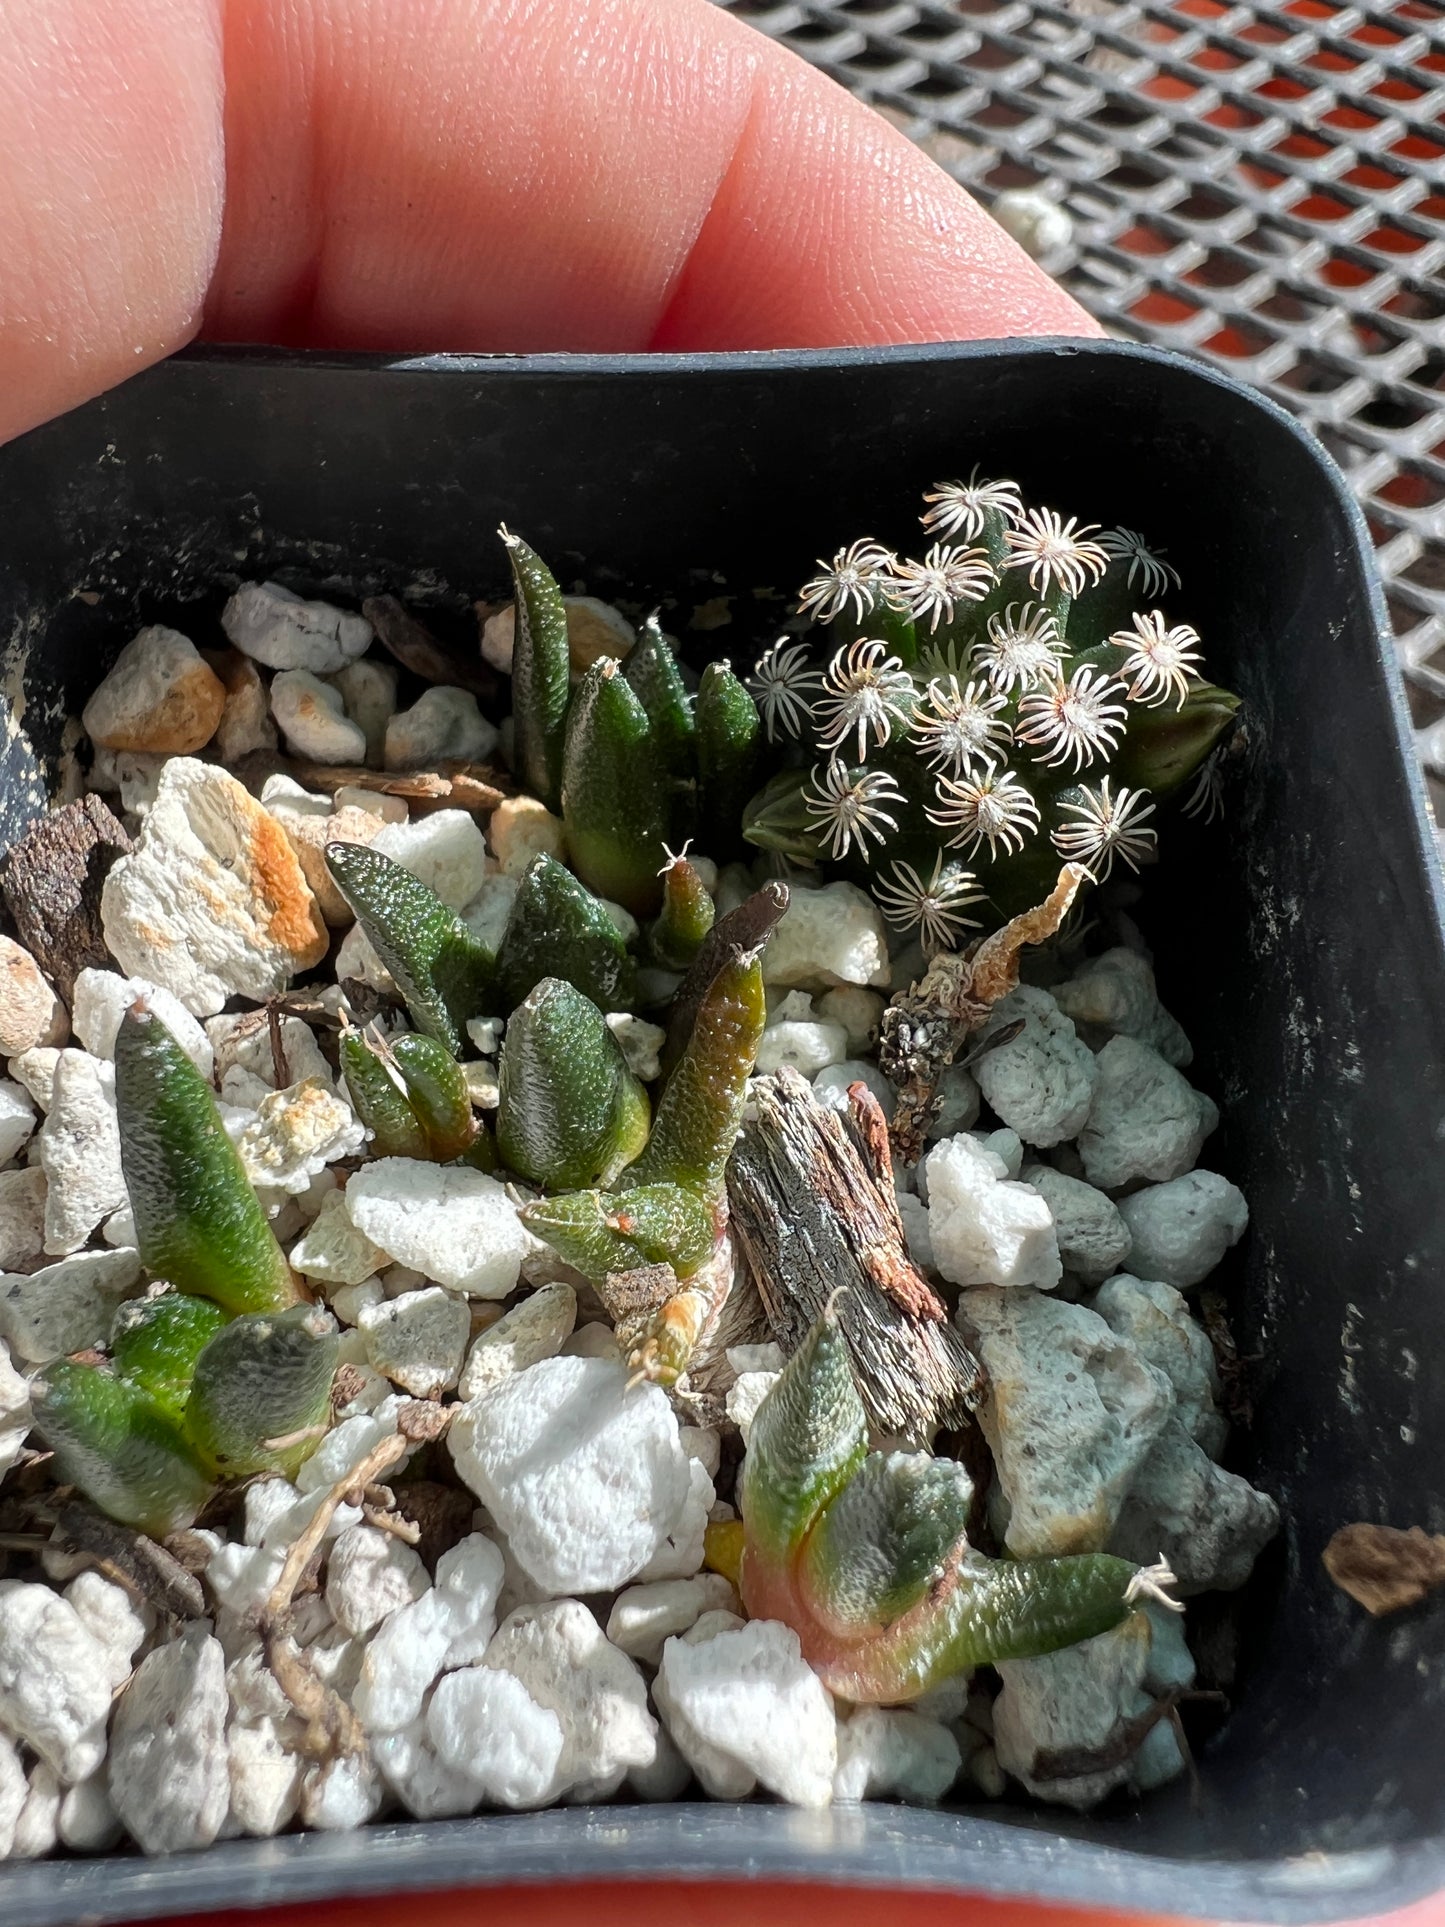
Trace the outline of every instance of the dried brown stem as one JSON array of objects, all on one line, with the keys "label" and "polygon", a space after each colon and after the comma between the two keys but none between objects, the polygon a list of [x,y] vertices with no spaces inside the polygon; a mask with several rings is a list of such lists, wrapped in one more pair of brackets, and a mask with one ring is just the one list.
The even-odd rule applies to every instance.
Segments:
[{"label": "dried brown stem", "polygon": [[66,1504],[58,1513],[56,1547],[74,1554],[84,1554],[98,1570],[169,1617],[183,1619],[204,1617],[207,1605],[199,1581],[161,1545],[142,1534],[110,1520],[80,1504]]},{"label": "dried brown stem", "polygon": [[332,796],[339,787],[358,788],[405,799],[418,815],[442,808],[459,808],[487,816],[515,790],[508,776],[490,766],[459,761],[443,761],[434,770],[422,772],[378,772],[362,766],[334,766],[300,763],[289,765],[292,774],[306,787]]},{"label": "dried brown stem", "polygon": [[938,1103],[938,1084],[944,1070],[955,1062],[968,1039],[986,1025],[993,1005],[1018,986],[1020,953],[1026,946],[1044,941],[1059,929],[1087,875],[1081,865],[1065,864],[1046,902],[1018,916],[964,954],[945,952],[936,957],[922,978],[894,1000],[884,1015],[879,1065],[900,1089],[892,1123],[893,1143],[904,1162],[912,1164],[921,1156]]}]

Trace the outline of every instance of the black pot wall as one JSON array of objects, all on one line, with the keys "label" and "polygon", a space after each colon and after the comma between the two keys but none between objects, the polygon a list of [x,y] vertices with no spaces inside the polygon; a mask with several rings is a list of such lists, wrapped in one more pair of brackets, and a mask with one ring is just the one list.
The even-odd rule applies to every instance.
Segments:
[{"label": "black pot wall", "polygon": [[1202,1793],[1178,1785],[1126,1811],[1085,1818],[989,1808],[937,1813],[878,1807],[808,1816],[766,1805],[583,1809],[224,1845],[164,1864],[124,1857],[0,1868],[0,1918],[12,1927],[431,1885],[598,1876],[788,1877],[1028,1895],[1256,1920],[1319,1919],[1380,1909],[1445,1882],[1444,1606],[1375,1624],[1325,1581],[1319,1552],[1336,1526],[1357,1518],[1445,1531],[1445,1405],[1433,1373],[1445,1336],[1445,981],[1440,890],[1364,528],[1335,471],[1284,414],[1191,362],[1121,344],[1032,343],[718,358],[330,361],[256,353],[189,354],[0,451],[0,637],[12,727],[0,752],[4,841],[42,801],[60,729],[141,619],[172,618],[204,644],[226,586],[262,571],[352,597],[385,588],[462,617],[472,596],[505,594],[500,519],[597,593],[668,602],[672,627],[713,596],[734,593],[730,626],[691,634],[700,649],[744,654],[773,634],[780,604],[754,591],[793,589],[813,559],[860,532],[915,547],[911,510],[923,486],[978,463],[1068,513],[1145,530],[1185,577],[1178,607],[1202,630],[1211,670],[1249,703],[1249,773],[1221,829],[1178,828],[1146,913],[1164,994],[1197,1042],[1196,1077],[1226,1112],[1208,1159],[1246,1186],[1254,1226],[1232,1261],[1242,1349],[1267,1361],[1240,1467],[1281,1501],[1287,1531],[1258,1574],[1245,1613],[1246,1674],[1236,1710],[1201,1758]]}]

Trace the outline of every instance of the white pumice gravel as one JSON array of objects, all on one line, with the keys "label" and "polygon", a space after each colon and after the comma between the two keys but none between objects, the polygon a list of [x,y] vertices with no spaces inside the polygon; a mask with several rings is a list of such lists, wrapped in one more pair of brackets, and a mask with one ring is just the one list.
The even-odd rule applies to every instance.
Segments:
[{"label": "white pumice gravel", "polygon": [[28,950],[10,937],[0,937],[0,1056],[10,1057],[38,1046],[57,1047],[65,1043],[69,1030],[65,1008]]},{"label": "white pumice gravel", "polygon": [[819,1071],[812,1079],[812,1087],[816,1096],[829,1107],[841,1111],[848,1110],[848,1088],[854,1083],[863,1083],[883,1109],[885,1117],[890,1115],[895,1099],[894,1089],[874,1063],[856,1059],[844,1059]]},{"label": "white pumice gravel", "polygon": [[342,692],[310,671],[299,669],[279,672],[271,682],[270,709],[289,750],[319,764],[346,765],[363,762],[366,755],[365,731],[347,716]]},{"label": "white pumice gravel", "polygon": [[488,878],[488,858],[485,839],[473,816],[462,810],[439,810],[411,822],[384,825],[370,845],[423,882],[450,907],[460,911],[475,899]]},{"label": "white pumice gravel", "polygon": [[30,1273],[0,1277],[0,1333],[15,1356],[33,1367],[107,1341],[117,1304],[141,1288],[141,1263],[133,1248],[110,1251],[79,1252]]},{"label": "white pumice gravel", "polygon": [[651,1081],[660,1075],[661,1066],[660,1055],[666,1040],[666,1031],[661,1027],[627,1012],[607,1014],[606,1024],[618,1041],[629,1070],[642,1081]]},{"label": "white pumice gravel", "polygon": [[384,725],[384,768],[395,771],[433,768],[444,761],[485,762],[497,747],[499,733],[496,726],[482,716],[474,694],[456,687],[434,686],[427,689],[410,708],[391,715]]},{"label": "white pumice gravel", "polygon": [[39,1121],[35,1105],[28,1092],[14,1080],[0,1079],[0,1165],[7,1165],[14,1160],[30,1139]]},{"label": "white pumice gravel", "polygon": [[434,1585],[411,1602],[400,1605],[385,1618],[367,1645],[352,1698],[353,1709],[369,1732],[386,1733],[408,1729],[420,1717],[427,1692],[442,1672],[481,1661],[496,1627],[496,1608],[505,1576],[504,1558],[498,1547],[484,1535],[473,1532],[439,1558]]},{"label": "white pumice gravel", "polygon": [[565,830],[562,820],[547,809],[538,798],[520,796],[505,799],[492,814],[488,827],[490,842],[503,875],[519,880],[539,854],[562,860],[565,848]]},{"label": "white pumice gravel", "polygon": [[477,1667],[449,1674],[437,1685],[426,1714],[425,1732],[440,1762],[474,1789],[473,1803],[486,1801],[515,1811],[546,1805],[553,1797],[566,1742],[561,1720],[553,1710],[538,1703],[516,1677],[508,1671]]},{"label": "white pumice gravel", "polygon": [[242,1131],[237,1146],[247,1176],[255,1186],[292,1194],[303,1192],[329,1163],[357,1155],[366,1141],[365,1129],[349,1105],[336,1095],[327,1080],[307,1079],[265,1096],[257,1107],[255,1117]]},{"label": "white pumice gravel", "polygon": [[1005,1161],[966,1132],[934,1146],[927,1158],[928,1230],[934,1265],[947,1281],[960,1285],[1036,1286],[1047,1290],[1059,1282],[1062,1268],[1053,1219],[1046,1201],[1029,1186],[1007,1178]]},{"label": "white pumice gravel", "polygon": [[833,1796],[838,1803],[854,1803],[870,1798],[899,1798],[911,1804],[935,1805],[956,1781],[963,1761],[958,1740],[945,1724],[911,1709],[860,1706],[838,1728],[838,1757]]},{"label": "white pumice gravel", "polygon": [[46,1117],[36,1136],[33,1155],[47,1178],[45,1251],[55,1256],[79,1251],[103,1220],[128,1202],[121,1162],[119,1133],[115,1109],[114,1066],[83,1051],[65,1048],[56,1061]]},{"label": "white pumice gravel", "polygon": [[245,757],[257,751],[274,751],[277,747],[277,735],[269,715],[268,690],[253,662],[237,650],[228,650],[212,656],[212,662],[226,689],[225,705],[213,741],[214,752],[224,766],[232,767]]},{"label": "white pumice gravel", "polygon": [[606,1798],[619,1787],[629,1768],[650,1766],[656,1751],[656,1723],[648,1709],[646,1684],[636,1663],[607,1639],[590,1610],[573,1598],[520,1607],[503,1621],[486,1650],[481,1669],[507,1674],[522,1686],[534,1704],[553,1713],[561,1726],[563,1742],[548,1799],[567,1796],[588,1800]]},{"label": "white pumice gravel", "polygon": [[846,1033],[841,1025],[810,1022],[783,1021],[766,1026],[759,1042],[756,1064],[756,1074],[769,1074],[788,1065],[810,1080],[816,1073],[844,1060],[847,1048]]},{"label": "white pumice gravel", "polygon": [[708,1573],[689,1578],[635,1585],[618,1594],[605,1626],[608,1639],[629,1656],[652,1666],[659,1664],[666,1639],[689,1631],[704,1613],[715,1611],[738,1612],[738,1599],[730,1580],[720,1574]]},{"label": "white pumice gravel", "polygon": [[1098,1189],[1049,1166],[1037,1163],[1023,1166],[1022,1180],[1042,1196],[1053,1217],[1061,1261],[1066,1270],[1085,1282],[1099,1283],[1118,1270],[1129,1256],[1133,1240],[1131,1231],[1115,1202]]},{"label": "white pumice gravel", "polygon": [[728,1420],[737,1427],[745,1445],[749,1442],[752,1424],[758,1409],[780,1375],[777,1371],[764,1371],[742,1373],[726,1393],[725,1407]]},{"label": "white pumice gravel", "polygon": [[307,601],[275,582],[246,583],[229,600],[222,611],[221,624],[229,640],[246,655],[274,670],[307,670],[319,675],[334,672],[366,653],[374,633],[367,619],[319,601]]},{"label": "white pumice gravel", "polygon": [[1119,1209],[1132,1236],[1130,1263],[1141,1274],[1187,1291],[1203,1281],[1244,1233],[1248,1223],[1248,1205],[1242,1192],[1232,1182],[1213,1172],[1197,1169],[1170,1181],[1142,1189],[1121,1200]]},{"label": "white pumice gravel", "polygon": [[1275,1502],[1240,1476],[1214,1463],[1175,1413],[1134,1477],[1108,1542],[1108,1549],[1143,1564],[1162,1555],[1175,1573],[1180,1598],[1211,1590],[1234,1591],[1245,1583],[1261,1550],[1278,1531],[1279,1513]]},{"label": "white pumice gravel", "polygon": [[1181,1074],[1149,1046],[1125,1035],[1112,1038],[1094,1060],[1098,1076],[1092,1104],[1077,1140],[1086,1179],[1103,1190],[1118,1190],[1139,1180],[1162,1182],[1182,1176],[1194,1166],[1205,1139],[1219,1119],[1213,1101],[1191,1088]]},{"label": "white pumice gravel", "polygon": [[349,1216],[345,1194],[336,1190],[323,1198],[319,1211],[291,1248],[289,1256],[293,1268],[324,1286],[359,1286],[371,1278],[387,1263],[387,1254],[360,1231]]},{"label": "white pumice gravel", "polygon": [[448,1442],[457,1470],[505,1532],[512,1552],[532,1578],[558,1595],[613,1590],[641,1572],[680,1522],[690,1491],[689,1464],[668,1399],[658,1386],[643,1384],[629,1390],[624,1368],[601,1360],[556,1357],[534,1365],[462,1407],[452,1426]]},{"label": "white pumice gravel", "polygon": [[364,1166],[349,1179],[345,1194],[347,1210],[357,1228],[396,1261],[413,1266],[427,1278],[473,1297],[492,1299],[506,1298],[517,1284],[522,1260],[533,1244],[506,1189],[496,1178],[466,1167],[445,1167],[416,1160],[386,1157]]},{"label": "white pumice gravel", "polygon": [[171,990],[195,1016],[212,1016],[233,994],[260,1001],[286,988],[296,973],[314,967],[325,954],[330,937],[283,830],[259,802],[223,769],[187,757],[169,760],[134,851],[116,860],[102,889],[102,920],[106,943],[123,971]]},{"label": "white pumice gravel", "polygon": [[329,1553],[325,1600],[337,1624],[353,1635],[367,1635],[391,1614],[420,1598],[431,1586],[426,1570],[416,1551],[392,1534],[364,1524],[351,1527],[337,1537]]},{"label": "white pumice gravel", "polygon": [[27,1265],[43,1253],[47,1183],[44,1171],[37,1165],[0,1172],[0,1272],[13,1270]]},{"label": "white pumice gravel", "polygon": [[365,1338],[370,1364],[394,1383],[419,1398],[435,1398],[457,1386],[470,1331],[470,1316],[466,1299],[455,1293],[436,1286],[399,1295],[361,1309],[355,1321]]},{"label": "white pumice gravel", "polygon": [[467,1354],[458,1385],[458,1397],[464,1402],[477,1398],[519,1372],[557,1354],[574,1330],[577,1313],[577,1293],[563,1281],[543,1286],[504,1313],[499,1320],[476,1338]]},{"label": "white pumice gravel", "polygon": [[366,744],[365,762],[374,766],[380,764],[389,721],[397,708],[397,671],[389,665],[363,658],[349,663],[333,674],[334,685],[341,693],[348,717],[362,730]]},{"label": "white pumice gravel", "polygon": [[775,930],[761,961],[767,985],[823,990],[844,984],[865,987],[889,983],[889,965],[886,929],[878,907],[864,890],[845,882],[835,882],[816,889],[795,889],[788,908]]},{"label": "white pumice gravel", "polygon": [[960,1295],[958,1322],[973,1335],[990,1384],[980,1418],[1010,1510],[1005,1547],[1014,1557],[1037,1557],[1102,1549],[1106,1545],[1134,1479],[1173,1415],[1173,1388],[1094,1312],[1030,1290],[979,1288]]},{"label": "white pumice gravel", "polygon": [[1025,1141],[1042,1149],[1075,1137],[1089,1115],[1098,1073],[1093,1055],[1077,1035],[1073,1024],[1047,991],[1024,984],[994,1005],[985,1039],[1022,1020],[1024,1027],[1018,1037],[983,1051],[972,1068],[981,1094],[999,1118]]},{"label": "white pumice gravel", "polygon": [[45,1585],[0,1580],[0,1729],[23,1741],[67,1783],[85,1779],[99,1767],[106,1754],[106,1724],[111,1709],[113,1671],[109,1647],[98,1638],[71,1603]]},{"label": "white pumice gravel", "polygon": [[220,723],[226,700],[226,688],[189,639],[174,629],[156,625],[142,629],[122,650],[84,708],[80,721],[95,746],[119,751],[191,755],[210,741]]},{"label": "white pumice gravel", "polygon": [[816,1014],[823,1021],[841,1024],[845,1030],[850,1056],[859,1057],[877,1045],[885,1005],[883,997],[876,991],[850,984],[835,987],[820,994],[816,1001]]},{"label": "white pumice gravel", "polygon": [[705,1618],[688,1635],[666,1641],[654,1689],[656,1703],[674,1741],[712,1798],[745,1799],[758,1784],[799,1807],[822,1807],[831,1803],[838,1764],[837,1723],[830,1695],[802,1658],[796,1633],[778,1622],[759,1620],[709,1636]]},{"label": "white pumice gravel", "polygon": [[1159,1002],[1151,963],[1137,951],[1118,946],[1083,964],[1070,980],[1056,987],[1053,994],[1060,1008],[1076,1022],[1108,1033],[1129,1036],[1153,1048],[1173,1066],[1184,1069],[1192,1060],[1192,1048],[1180,1025]]},{"label": "white pumice gravel", "polygon": [[32,1420],[29,1379],[14,1367],[6,1340],[0,1337],[0,1477],[16,1462],[25,1443]]},{"label": "white pumice gravel", "polygon": [[939,1081],[937,1096],[937,1107],[927,1133],[929,1142],[937,1142],[971,1129],[977,1122],[981,1109],[981,1094],[977,1083],[969,1069],[962,1065],[952,1065],[945,1069]]},{"label": "white pumice gravel", "polygon": [[1128,1340],[1146,1363],[1165,1374],[1173,1386],[1179,1420],[1210,1457],[1220,1457],[1229,1428],[1218,1408],[1220,1381],[1213,1347],[1204,1329],[1195,1322],[1181,1293],[1169,1285],[1121,1273],[1108,1279],[1092,1297],[1089,1307],[1117,1333]]},{"label": "white pumice gravel", "polygon": [[113,1059],[117,1033],[127,1012],[138,1002],[153,1012],[165,1025],[203,1076],[210,1080],[214,1066],[214,1050],[205,1029],[177,998],[162,988],[137,977],[125,977],[112,971],[87,967],[76,975],[72,999],[72,1024],[77,1041],[97,1059]]}]

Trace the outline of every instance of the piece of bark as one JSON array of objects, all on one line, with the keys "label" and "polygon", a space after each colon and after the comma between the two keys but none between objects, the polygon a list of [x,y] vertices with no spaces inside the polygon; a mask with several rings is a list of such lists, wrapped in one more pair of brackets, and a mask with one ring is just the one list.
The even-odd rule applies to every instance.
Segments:
[{"label": "piece of bark", "polygon": [[1404,1530],[1362,1522],[1344,1526],[1333,1535],[1323,1554],[1324,1569],[1335,1584],[1374,1616],[1383,1616],[1417,1604],[1431,1592],[1445,1586],[1445,1536],[1429,1534],[1417,1526]]},{"label": "piece of bark", "polygon": [[841,1286],[836,1312],[851,1354],[857,1386],[874,1430],[922,1442],[938,1430],[964,1428],[983,1396],[983,1371],[932,1288],[908,1256],[889,1172],[878,1168],[881,1117],[864,1086],[851,1086],[847,1115],[822,1105],[801,1075],[789,1068],[753,1081],[751,1107],[728,1165],[732,1230],[752,1273],[777,1343],[790,1356]]},{"label": "piece of bark", "polygon": [[481,659],[447,647],[397,598],[386,594],[364,600],[361,613],[371,622],[380,643],[401,665],[430,684],[458,686],[494,703],[499,693],[498,677]]},{"label": "piece of bark", "polygon": [[110,967],[112,960],[104,940],[101,919],[101,891],[112,864],[134,847],[123,826],[100,797],[92,793],[36,819],[10,848],[4,871],[3,894],[19,935],[68,1006],[76,977],[82,969]]},{"label": "piece of bark", "polygon": [[414,816],[441,809],[461,809],[487,816],[516,789],[507,775],[489,765],[444,760],[434,770],[418,772],[383,772],[361,766],[327,765],[300,762],[287,765],[287,772],[308,789],[330,795],[343,786],[399,797],[408,803]]},{"label": "piece of bark", "polygon": [[203,1618],[207,1609],[200,1581],[161,1545],[143,1534],[115,1522],[76,1502],[61,1507],[52,1544],[63,1550],[87,1556],[98,1569],[173,1619]]}]

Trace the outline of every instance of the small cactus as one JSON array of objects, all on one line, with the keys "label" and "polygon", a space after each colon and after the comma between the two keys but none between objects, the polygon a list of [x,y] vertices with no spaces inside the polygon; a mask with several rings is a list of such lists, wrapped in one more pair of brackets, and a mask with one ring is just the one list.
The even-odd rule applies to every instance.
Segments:
[{"label": "small cactus", "polygon": [[956,946],[974,929],[996,927],[1037,899],[1060,855],[1082,864],[1101,883],[1117,861],[1134,870],[1156,857],[1156,807],[1194,777],[1234,723],[1238,698],[1200,679],[1199,635],[1152,604],[1179,585],[1178,573],[1131,530],[1100,531],[1046,509],[1026,509],[1015,484],[975,477],[939,486],[925,497],[924,527],[936,540],[922,561],[909,560],[866,538],[840,551],[800,593],[800,613],[832,628],[835,652],[819,670],[805,645],[785,636],[763,655],[750,681],[769,736],[791,745],[790,760],[746,805],[743,835],[754,845],[802,863],[837,862],[871,889],[891,923],[920,934],[927,952]]},{"label": "small cactus", "polygon": [[743,1468],[741,1592],[750,1616],[781,1619],[798,1633],[804,1654],[830,1690],[855,1703],[898,1704],[981,1665],[1051,1652],[1116,1627],[1146,1597],[1173,1606],[1162,1588],[1171,1581],[1165,1568],[1140,1570],[1127,1560],[1102,1553],[1018,1561],[989,1559],[971,1549],[965,1534],[973,1487],[962,1465],[913,1453],[868,1453],[866,1419],[844,1340],[831,1306],[799,1347],[757,1411]]}]

